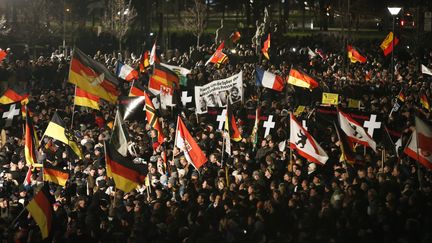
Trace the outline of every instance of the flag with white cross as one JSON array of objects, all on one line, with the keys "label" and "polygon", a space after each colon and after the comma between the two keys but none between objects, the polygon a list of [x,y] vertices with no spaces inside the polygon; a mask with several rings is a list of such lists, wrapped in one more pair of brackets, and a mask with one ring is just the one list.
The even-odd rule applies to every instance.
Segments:
[{"label": "flag with white cross", "polygon": [[15,102],[17,103],[13,103],[6,105],[1,105],[0,108],[0,120],[1,118],[0,124],[0,128],[8,128],[14,126],[19,122],[20,122],[22,117],[21,112],[21,103],[19,102]]}]

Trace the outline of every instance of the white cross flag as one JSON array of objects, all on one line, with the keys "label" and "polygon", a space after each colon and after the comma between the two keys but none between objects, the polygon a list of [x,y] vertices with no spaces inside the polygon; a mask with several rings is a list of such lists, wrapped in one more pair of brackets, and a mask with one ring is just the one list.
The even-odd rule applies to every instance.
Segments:
[{"label": "white cross flag", "polygon": [[273,115],[269,115],[268,120],[263,123],[263,127],[265,128],[264,138],[265,138],[269,135],[271,128],[272,130],[275,126],[275,122],[273,122]]},{"label": "white cross flag", "polygon": [[187,106],[187,104],[192,102],[192,96],[188,96],[188,91],[182,91],[181,100],[181,102],[184,108],[185,107]]},{"label": "white cross flag", "polygon": [[377,115],[373,114],[371,114],[370,119],[369,121],[364,121],[364,122],[363,126],[368,129],[367,132],[373,138],[374,130],[377,129],[381,128],[381,122],[378,122],[376,121]]},{"label": "white cross flag", "polygon": [[4,124],[5,124],[4,127],[10,127],[12,124],[14,117],[19,115],[20,113],[20,109],[16,108],[16,104],[11,104],[8,111],[4,111],[2,115],[2,119],[5,119]]},{"label": "white cross flag", "polygon": [[223,128],[224,122],[225,124],[227,109],[223,109],[221,114],[217,116],[216,120],[218,123],[218,130],[222,130]]}]

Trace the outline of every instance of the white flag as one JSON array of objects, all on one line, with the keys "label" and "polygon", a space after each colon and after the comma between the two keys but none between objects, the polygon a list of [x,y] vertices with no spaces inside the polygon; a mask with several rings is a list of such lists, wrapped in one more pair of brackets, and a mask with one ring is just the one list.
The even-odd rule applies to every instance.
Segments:
[{"label": "white flag", "polygon": [[422,64],[421,67],[421,71],[423,74],[427,74],[432,76],[432,70],[427,67],[426,66]]},{"label": "white flag", "polygon": [[345,133],[351,140],[351,141],[367,146],[371,147],[375,152],[376,150],[376,143],[359,123],[352,119],[349,115],[339,111],[338,114],[340,126],[341,128]]},{"label": "white flag", "polygon": [[290,126],[290,137],[289,141],[290,143],[290,147],[297,150],[298,154],[307,159],[308,161],[323,165],[325,164],[329,157],[326,153],[317,142],[300,124],[291,113]]}]

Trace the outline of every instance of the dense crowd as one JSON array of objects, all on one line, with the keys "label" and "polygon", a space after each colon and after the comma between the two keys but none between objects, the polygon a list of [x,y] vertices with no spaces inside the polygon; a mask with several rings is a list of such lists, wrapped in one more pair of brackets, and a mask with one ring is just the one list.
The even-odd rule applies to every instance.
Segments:
[{"label": "dense crowd", "polygon": [[[126,123],[137,156],[147,163],[150,186],[143,185],[127,194],[115,189],[112,179],[106,177],[103,143],[111,137],[109,125],[114,119],[115,107],[104,102],[100,111],[77,107],[73,108],[74,87],[66,81],[69,68],[68,59],[56,52],[51,56],[28,60],[16,60],[12,49],[0,69],[0,79],[21,83],[30,89],[30,107],[37,132],[40,138],[55,111],[59,111],[69,127],[74,111],[73,128],[84,153],[83,160],[76,159],[67,149],[61,146],[55,151],[40,147],[38,162],[46,160],[69,170],[70,176],[66,187],[50,184],[51,192],[55,198],[53,227],[50,241],[75,242],[344,242],[432,242],[432,236],[428,228],[432,218],[431,173],[404,154],[387,154],[382,162],[381,145],[376,153],[371,149],[357,151],[361,162],[352,165],[340,160],[341,151],[334,127],[316,125],[313,108],[319,103],[323,91],[341,94],[340,107],[347,107],[347,98],[360,99],[363,111],[381,114],[387,124],[398,118],[404,145],[409,137],[416,112],[421,112],[430,121],[430,112],[421,108],[418,95],[425,92],[429,98],[432,90],[431,78],[420,74],[419,63],[432,66],[432,51],[419,56],[401,45],[395,52],[395,81],[391,81],[390,62],[379,49],[379,40],[358,42],[357,46],[368,58],[367,64],[349,63],[341,40],[331,36],[318,36],[298,38],[284,44],[276,35],[269,61],[255,54],[255,48],[248,44],[237,44],[235,48],[223,50],[229,55],[229,62],[218,68],[213,65],[204,65],[216,46],[191,47],[190,52],[170,51],[160,55],[161,62],[185,67],[192,70],[188,77],[188,86],[202,85],[214,80],[229,77],[243,70],[244,98],[243,103],[234,105],[239,129],[243,138],[239,143],[232,142],[232,155],[222,154],[222,136],[220,131],[209,125],[207,116],[195,116],[194,111],[177,106],[172,113],[160,113],[160,119],[166,139],[165,144],[159,144],[146,121]],[[0,152],[1,177],[0,198],[0,230],[5,241],[20,241],[35,242],[40,240],[40,232],[34,221],[26,212],[11,224],[34,194],[34,189],[43,183],[42,174],[36,170],[29,186],[22,185],[27,171],[24,155],[23,139],[10,133]],[[287,146],[280,151],[278,144],[289,139],[289,112],[295,111],[298,105],[307,105],[306,111],[301,116],[309,119],[308,130],[327,152],[330,158],[325,165],[316,165],[305,160]],[[288,84],[282,92],[256,87],[254,72],[256,66],[286,77],[292,65],[301,67],[320,81],[320,87],[312,91],[299,89]],[[208,162],[198,171],[182,156],[182,152],[173,146],[176,126],[176,115],[184,111],[185,123],[208,158]],[[250,136],[251,126],[239,117],[248,110],[254,110],[259,105],[263,115],[277,114],[282,119],[276,133],[266,137],[260,137],[256,149]],[[93,57],[113,71],[119,58],[137,68],[139,59],[136,55],[124,57],[97,52]],[[400,111],[389,114],[401,88],[407,98]],[[307,48],[320,49],[326,56],[308,57]],[[140,74],[140,82],[145,85],[149,74]],[[123,83],[123,93],[127,95],[129,83]],[[164,166],[163,153],[168,156]]]}]

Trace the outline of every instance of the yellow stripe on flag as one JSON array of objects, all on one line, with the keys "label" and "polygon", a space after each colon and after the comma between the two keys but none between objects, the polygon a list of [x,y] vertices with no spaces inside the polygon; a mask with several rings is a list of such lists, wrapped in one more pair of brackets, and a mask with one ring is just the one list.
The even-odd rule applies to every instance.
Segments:
[{"label": "yellow stripe on flag", "polygon": [[100,109],[99,106],[98,102],[85,97],[83,97],[75,96],[74,103],[75,105],[87,107],[98,110]]},{"label": "yellow stripe on flag", "polygon": [[31,214],[33,218],[37,224],[40,228],[42,234],[42,238],[44,239],[48,237],[49,233],[49,230],[48,221],[44,212],[39,206],[35,200],[31,200],[27,206],[26,207],[27,209]]}]

